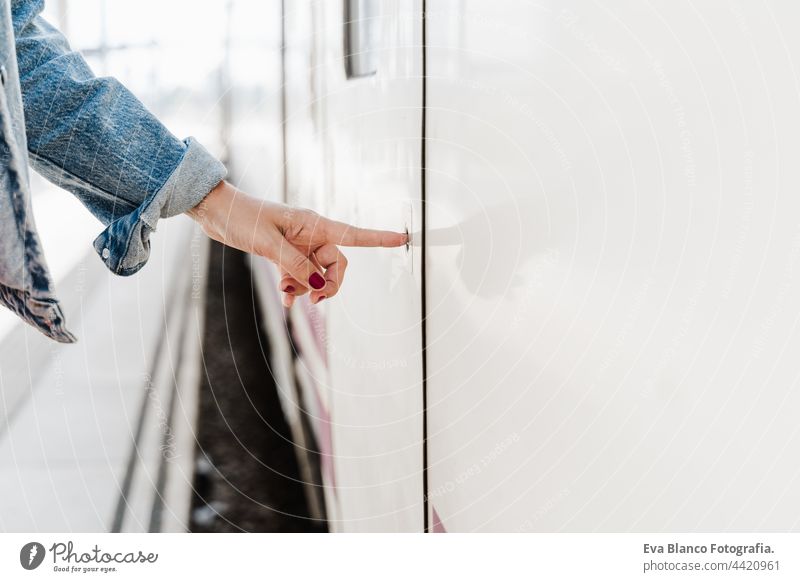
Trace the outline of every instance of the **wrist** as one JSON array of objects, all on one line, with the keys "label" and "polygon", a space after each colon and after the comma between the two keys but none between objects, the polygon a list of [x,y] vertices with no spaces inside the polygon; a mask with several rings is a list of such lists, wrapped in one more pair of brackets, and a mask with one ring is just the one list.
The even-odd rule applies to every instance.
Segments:
[{"label": "wrist", "polygon": [[205,226],[213,215],[217,213],[218,208],[227,200],[231,200],[233,187],[227,181],[223,180],[208,192],[200,203],[199,203],[185,213],[202,226]]}]

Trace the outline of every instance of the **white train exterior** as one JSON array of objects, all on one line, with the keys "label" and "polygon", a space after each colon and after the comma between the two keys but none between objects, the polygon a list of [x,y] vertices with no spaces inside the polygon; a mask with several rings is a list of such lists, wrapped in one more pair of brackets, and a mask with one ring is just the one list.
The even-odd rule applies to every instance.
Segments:
[{"label": "white train exterior", "polygon": [[261,167],[251,151],[247,177],[271,180],[270,195],[364,226],[410,231],[410,249],[351,250],[347,281],[338,297],[315,307],[301,300],[287,314],[281,309],[271,265],[254,259],[253,266],[272,336],[276,375],[298,439],[318,455],[325,513],[333,531],[641,531],[792,530],[800,518],[800,391],[798,384],[800,296],[800,38],[791,31],[800,19],[797,3],[671,3],[497,0],[293,0],[284,4],[282,63],[265,82],[284,82],[282,97],[264,103],[279,121],[263,129],[275,147],[265,147]]}]

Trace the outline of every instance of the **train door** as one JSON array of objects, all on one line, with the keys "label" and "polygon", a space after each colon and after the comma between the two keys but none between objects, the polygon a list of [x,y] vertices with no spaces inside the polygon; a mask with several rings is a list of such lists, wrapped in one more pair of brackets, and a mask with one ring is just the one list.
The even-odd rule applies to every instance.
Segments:
[{"label": "train door", "polygon": [[429,0],[426,5],[428,258],[427,262],[429,497],[434,530],[575,531],[789,530],[795,527],[800,504],[796,456],[799,445],[797,376],[800,236],[800,103],[790,55],[800,53],[800,37],[781,35],[777,23],[798,21],[800,7],[790,1],[759,5],[616,2],[613,7],[594,2]]},{"label": "train door", "polygon": [[[331,529],[339,531],[422,531],[424,518],[423,501],[421,275],[421,252],[419,244],[407,248],[375,250],[346,249],[349,279],[338,296],[315,306],[305,301],[296,303],[291,318],[298,333],[316,337],[301,355],[300,377],[315,387],[316,417],[328,494],[326,498]],[[315,55],[309,82],[314,97],[308,101],[309,127],[304,142],[288,155],[289,176],[303,176],[305,181],[317,184],[325,199],[313,205],[330,216],[359,225],[413,232],[421,228],[421,0],[347,0],[312,3],[314,38],[310,39]],[[309,190],[289,184],[290,202],[299,202]]]}]

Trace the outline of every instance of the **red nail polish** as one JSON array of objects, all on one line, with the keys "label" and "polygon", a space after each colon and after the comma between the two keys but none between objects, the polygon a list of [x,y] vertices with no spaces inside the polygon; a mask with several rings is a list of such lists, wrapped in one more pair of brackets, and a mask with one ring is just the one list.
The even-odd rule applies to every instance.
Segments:
[{"label": "red nail polish", "polygon": [[294,286],[290,285],[288,285],[282,290],[286,293],[293,293],[295,290]]},{"label": "red nail polish", "polygon": [[309,283],[313,289],[322,289],[325,285],[325,281],[321,275],[317,273],[312,273],[309,279]]},{"label": "red nail polish", "polygon": [[326,297],[327,296],[323,295],[319,297],[316,303],[318,304],[322,302]]}]

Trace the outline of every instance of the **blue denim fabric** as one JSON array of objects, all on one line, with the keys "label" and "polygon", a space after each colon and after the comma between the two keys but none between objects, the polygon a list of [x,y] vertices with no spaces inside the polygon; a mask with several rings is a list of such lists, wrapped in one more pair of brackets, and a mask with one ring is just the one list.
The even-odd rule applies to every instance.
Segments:
[{"label": "blue denim fabric", "polygon": [[0,301],[51,338],[63,342],[76,341],[66,326],[41,249],[31,211],[28,164],[50,181],[73,193],[106,227],[94,241],[95,250],[109,269],[120,275],[130,275],[141,269],[149,257],[150,237],[159,219],[177,215],[195,206],[227,174],[224,166],[192,138],[182,141],[173,136],[129,91],[113,78],[96,78],[80,54],[71,51],[64,37],[40,16],[44,0],[0,0],[0,123]]}]

